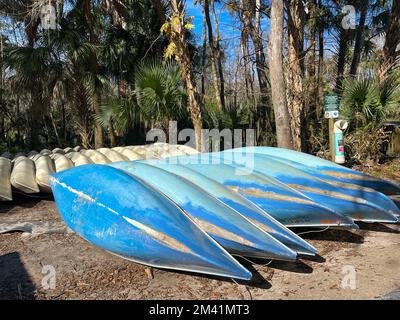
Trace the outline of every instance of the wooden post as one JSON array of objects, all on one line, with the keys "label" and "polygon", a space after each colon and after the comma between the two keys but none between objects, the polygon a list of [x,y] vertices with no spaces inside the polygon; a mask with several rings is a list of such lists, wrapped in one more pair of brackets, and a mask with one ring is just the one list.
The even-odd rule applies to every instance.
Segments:
[{"label": "wooden post", "polygon": [[331,161],[334,162],[335,162],[335,153],[334,136],[334,123],[335,119],[331,118],[329,120],[329,135],[330,147]]},{"label": "wooden post", "polygon": [[146,270],[145,271],[146,275],[149,280],[154,279],[154,277],[153,268],[149,267],[144,269]]}]

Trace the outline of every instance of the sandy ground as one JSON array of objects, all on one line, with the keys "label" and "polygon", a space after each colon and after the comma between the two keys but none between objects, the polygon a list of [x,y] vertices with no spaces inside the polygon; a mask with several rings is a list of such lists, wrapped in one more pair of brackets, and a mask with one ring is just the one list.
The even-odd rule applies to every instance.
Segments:
[{"label": "sandy ground", "polygon": [[[364,224],[359,231],[348,231],[330,230],[320,233],[309,233],[302,236],[319,249],[320,256],[311,260],[303,259],[297,263],[273,262],[267,266],[265,260],[254,263],[240,260],[255,275],[251,283],[237,283],[231,280],[155,269],[153,280],[147,276],[144,266],[124,260],[91,245],[75,234],[66,233],[53,201],[20,198],[12,203],[0,204],[0,226],[8,223],[40,221],[60,227],[60,233],[39,235],[17,232],[0,235],[0,299],[379,299],[383,298],[400,299],[400,225]],[[49,277],[54,269],[56,278]]]},{"label": "sandy ground", "polygon": [[[35,236],[18,232],[0,235],[0,298],[5,299],[208,299],[367,299],[380,298],[400,288],[400,225],[361,225],[362,229],[356,232],[332,230],[303,236],[319,249],[320,257],[312,260],[301,260],[297,264],[291,263],[274,262],[267,266],[263,260],[254,265],[246,261],[242,261],[255,275],[253,282],[245,284],[217,278],[212,279],[197,275],[155,270],[153,280],[147,277],[143,266],[121,259],[91,245],[74,234],[51,234]],[[62,224],[52,201],[31,201],[16,205],[12,204],[2,205],[1,210],[0,224],[22,221],[48,221]],[[53,266],[56,273],[54,289],[45,289],[42,285],[52,284],[47,278],[49,270],[47,266]]]}]

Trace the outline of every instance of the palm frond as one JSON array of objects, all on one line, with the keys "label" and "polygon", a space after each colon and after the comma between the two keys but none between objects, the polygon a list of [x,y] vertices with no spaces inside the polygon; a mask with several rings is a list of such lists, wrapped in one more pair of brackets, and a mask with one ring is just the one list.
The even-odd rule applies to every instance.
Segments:
[{"label": "palm frond", "polygon": [[174,62],[170,61],[165,63],[155,61],[140,63],[136,75],[136,93],[139,106],[147,118],[157,121],[164,119],[179,119],[184,113],[182,101],[185,95],[181,86],[181,75],[179,66]]}]

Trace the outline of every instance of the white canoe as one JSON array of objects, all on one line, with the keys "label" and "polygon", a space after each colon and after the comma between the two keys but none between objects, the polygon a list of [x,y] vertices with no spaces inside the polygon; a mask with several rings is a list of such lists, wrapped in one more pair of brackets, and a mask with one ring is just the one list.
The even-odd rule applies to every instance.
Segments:
[{"label": "white canoe", "polygon": [[68,147],[64,149],[64,154],[67,154],[74,151],[71,147]]},{"label": "white canoe", "polygon": [[26,154],[22,152],[20,152],[14,155],[13,161],[19,158],[20,157],[26,157]]},{"label": "white canoe", "polygon": [[116,151],[111,149],[106,148],[102,148],[97,150],[99,152],[106,156],[111,162],[118,162],[125,161],[129,161],[129,159]]},{"label": "white canoe", "polygon": [[12,201],[12,192],[10,180],[11,168],[11,162],[8,158],[0,157],[0,201]]},{"label": "white canoe", "polygon": [[176,156],[184,156],[188,154],[178,148],[178,146],[174,145],[172,145],[159,151],[158,154],[161,158],[164,158]]},{"label": "white canoe", "polygon": [[33,150],[34,151],[30,151],[26,156],[31,159],[35,156],[39,154],[37,151]]},{"label": "white canoe", "polygon": [[67,158],[65,155],[57,153],[53,153],[53,155],[51,155],[52,160],[53,159],[55,167],[55,169],[57,173],[62,171],[67,170],[74,167],[74,164],[71,159]]},{"label": "white canoe", "polygon": [[126,157],[130,161],[143,160],[143,157],[138,154],[132,150],[131,150],[127,148],[121,147],[117,147],[112,150],[114,150]]},{"label": "white canoe", "polygon": [[73,151],[79,152],[84,149],[80,146],[77,146],[73,148]]},{"label": "white canoe", "polygon": [[43,155],[48,155],[52,154],[52,151],[47,149],[44,149],[40,151],[40,154]]},{"label": "white canoe", "polygon": [[34,154],[33,152],[30,156],[29,153],[27,157],[35,162],[38,158],[42,157],[43,155],[39,153]]},{"label": "white canoe", "polygon": [[135,146],[131,147],[127,147],[132,150],[138,154],[145,159],[159,159],[160,157],[151,147],[141,146]]},{"label": "white canoe", "polygon": [[66,157],[70,159],[73,163],[75,167],[88,164],[93,164],[93,161],[92,161],[86,156],[78,152],[77,152],[74,151],[67,154],[66,153]]},{"label": "white canoe", "polygon": [[35,165],[32,160],[24,156],[19,156],[13,160],[13,166],[10,179],[11,185],[18,190],[29,194],[36,193],[40,193],[39,187],[36,181]]},{"label": "white canoe", "polygon": [[56,153],[60,154],[64,154],[66,152],[62,149],[60,148],[56,148],[52,150],[53,155],[54,154]]},{"label": "white canoe", "polygon": [[136,152],[141,150],[145,150],[144,146],[140,145],[141,146],[127,146],[125,147]]},{"label": "white canoe", "polygon": [[104,155],[102,153],[95,150],[82,150],[80,153],[88,157],[93,163],[98,164],[108,164],[112,162]]},{"label": "white canoe", "polygon": [[185,145],[178,145],[178,149],[182,151],[188,155],[196,155],[200,153],[200,152],[193,148]]},{"label": "white canoe", "polygon": [[39,186],[39,187],[42,192],[51,193],[51,188],[49,179],[50,175],[55,173],[55,167],[53,161],[49,156],[45,155],[44,154],[43,156],[36,158],[34,162],[35,162],[36,170],[36,181]]}]

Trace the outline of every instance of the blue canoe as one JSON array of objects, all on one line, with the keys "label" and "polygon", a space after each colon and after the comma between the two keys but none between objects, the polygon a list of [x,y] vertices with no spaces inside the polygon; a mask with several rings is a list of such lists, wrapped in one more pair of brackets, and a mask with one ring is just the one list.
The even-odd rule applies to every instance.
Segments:
[{"label": "blue canoe", "polygon": [[320,205],[306,197],[302,194],[271,177],[266,176],[256,172],[249,172],[245,170],[241,170],[229,164],[224,164],[219,157],[207,154],[184,157],[172,157],[167,159],[159,160],[162,163],[175,163],[183,164],[189,168],[212,179],[229,188],[240,193],[249,200],[257,205],[267,212],[281,223],[288,227],[319,227],[358,228],[351,219]]},{"label": "blue canoe", "polygon": [[247,154],[252,153],[257,153],[277,157],[299,163],[303,166],[318,170],[318,176],[322,178],[329,178],[337,181],[351,184],[373,189],[387,195],[400,195],[400,186],[388,181],[370,176],[366,174],[344,167],[332,162],[304,153],[286,149],[269,147],[250,147],[246,148],[242,148],[234,149],[233,151]]},{"label": "blue canoe", "polygon": [[[307,173],[312,176],[316,179],[333,186],[342,188],[346,193],[362,198],[386,211],[387,211],[396,216],[400,216],[400,210],[392,198],[374,189],[369,188],[354,184],[344,182],[340,182],[331,178],[331,177],[321,174],[319,170],[308,167],[296,162],[277,157],[271,157],[278,161]],[[256,157],[270,157],[263,154],[257,154]]]},{"label": "blue canoe", "polygon": [[292,250],[258,227],[239,213],[215,198],[207,192],[189,181],[162,169],[140,162],[122,162],[110,164],[110,165],[130,174],[135,177],[145,181],[170,199],[189,214],[200,227],[211,236],[229,252],[236,255],[292,261],[297,260],[297,254]]},{"label": "blue canoe", "polygon": [[68,226],[78,234],[88,241],[112,253],[132,261],[159,268],[163,268],[207,274],[239,279],[250,280],[252,276],[250,272],[242,266],[225,250],[214,240],[198,227],[188,215],[176,205],[161,194],[142,181],[117,169],[108,166],[94,165],[86,165],[55,174],[51,178],[51,185],[59,212]]},{"label": "blue canoe", "polygon": [[[369,194],[365,194],[360,190],[326,182],[305,171],[278,160],[274,157],[268,156],[261,154],[255,154],[253,161],[246,169],[255,171],[276,179],[290,187],[302,193],[310,199],[331,209],[338,213],[345,215],[356,221],[372,222],[394,223],[398,221],[396,215],[400,211],[395,204],[388,198],[387,204],[384,208],[374,199],[374,195]],[[233,165],[246,167],[244,165],[240,165],[235,162],[235,156],[237,153],[227,151],[221,154],[217,154],[225,161],[233,161]],[[376,198],[381,200],[381,197]],[[382,193],[381,196],[385,197]]]},{"label": "blue canoe", "polygon": [[182,165],[161,163],[156,160],[150,160],[145,163],[158,167],[188,180],[204,190],[208,191],[212,195],[219,200],[240,213],[260,228],[299,254],[308,255],[315,255],[318,250],[271,216],[265,211],[238,193],[231,190],[211,179],[201,174]]}]

